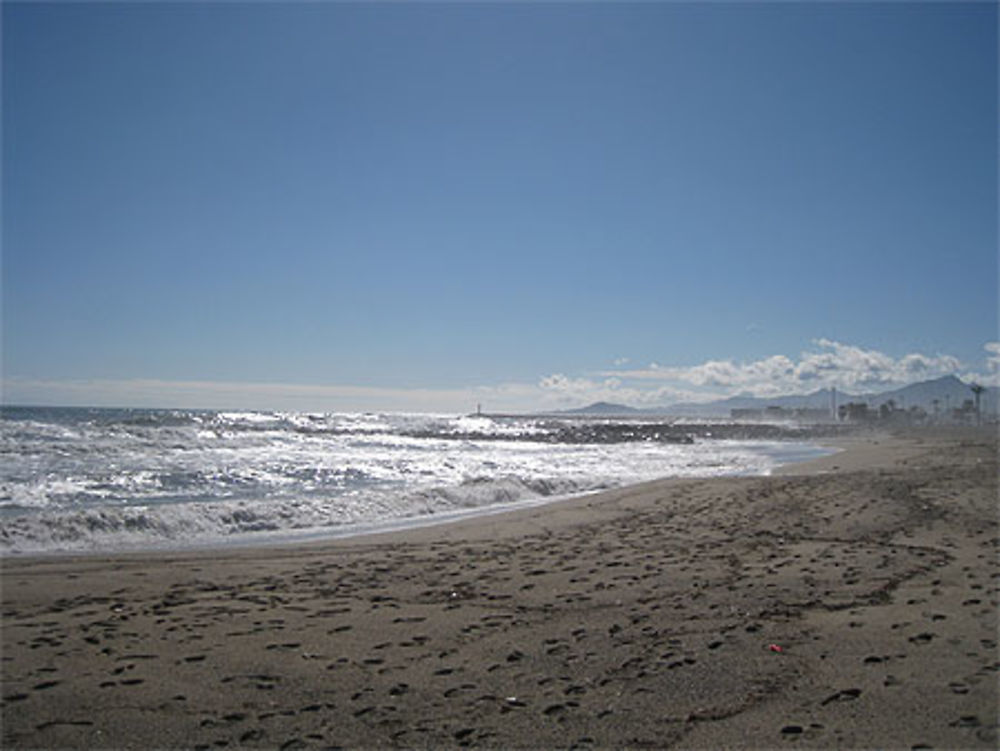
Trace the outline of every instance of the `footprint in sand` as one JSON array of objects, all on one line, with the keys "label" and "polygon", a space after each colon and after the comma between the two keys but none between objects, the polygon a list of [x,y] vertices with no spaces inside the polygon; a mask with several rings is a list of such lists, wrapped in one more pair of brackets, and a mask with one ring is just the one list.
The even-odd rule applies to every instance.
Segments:
[{"label": "footprint in sand", "polygon": [[40,731],[57,726],[77,726],[86,727],[93,726],[94,722],[86,720],[54,720],[36,725],[36,730]]},{"label": "footprint in sand", "polygon": [[851,688],[839,691],[823,700],[820,705],[826,705],[833,702],[846,701],[850,701],[856,699],[862,694],[861,690],[856,688]]},{"label": "footprint in sand", "polygon": [[958,719],[948,724],[952,727],[969,728],[979,727],[982,723],[976,715],[963,715]]}]

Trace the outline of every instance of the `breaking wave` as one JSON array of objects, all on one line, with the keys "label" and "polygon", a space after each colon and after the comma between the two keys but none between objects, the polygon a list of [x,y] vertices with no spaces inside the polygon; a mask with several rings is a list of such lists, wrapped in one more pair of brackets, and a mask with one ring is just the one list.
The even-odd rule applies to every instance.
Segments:
[{"label": "breaking wave", "polygon": [[767,473],[778,463],[821,453],[799,441],[722,439],[667,422],[386,414],[344,414],[24,408],[5,407],[0,424],[0,554],[112,550],[215,545],[354,533],[389,525],[425,522],[521,504],[541,502],[661,477]]}]

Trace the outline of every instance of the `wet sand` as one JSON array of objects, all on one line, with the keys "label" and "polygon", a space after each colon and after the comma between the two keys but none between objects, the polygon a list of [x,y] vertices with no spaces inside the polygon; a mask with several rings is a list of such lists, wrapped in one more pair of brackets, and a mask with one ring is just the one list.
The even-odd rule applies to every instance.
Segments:
[{"label": "wet sand", "polygon": [[970,430],[854,439],[842,453],[764,478],[661,481],[523,511],[383,535],[298,546],[176,554],[3,560],[2,570],[2,744],[4,748],[337,748],[401,747],[656,748],[997,748],[998,687],[997,608],[999,595],[996,435]]}]

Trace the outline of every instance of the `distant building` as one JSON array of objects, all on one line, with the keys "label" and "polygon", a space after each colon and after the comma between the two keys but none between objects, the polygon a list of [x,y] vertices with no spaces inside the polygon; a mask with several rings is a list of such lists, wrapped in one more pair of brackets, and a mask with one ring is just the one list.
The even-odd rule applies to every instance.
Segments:
[{"label": "distant building", "polygon": [[922,407],[915,405],[906,410],[900,407],[891,399],[874,409],[866,402],[852,402],[842,405],[838,409],[838,414],[841,422],[856,423],[878,422],[883,424],[900,426],[925,424],[929,419],[928,413]]},{"label": "distant building", "polygon": [[854,423],[867,422],[875,419],[876,413],[869,409],[867,403],[859,402],[850,402],[839,406],[838,410],[838,414],[841,421]]}]

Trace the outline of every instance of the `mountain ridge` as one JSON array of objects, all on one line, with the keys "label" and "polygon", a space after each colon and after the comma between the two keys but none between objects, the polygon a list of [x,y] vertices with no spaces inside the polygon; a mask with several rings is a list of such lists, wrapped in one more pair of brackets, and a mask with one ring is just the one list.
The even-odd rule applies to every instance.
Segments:
[{"label": "mountain ridge", "polygon": [[[790,394],[771,397],[757,397],[746,395],[738,395],[706,402],[676,402],[661,406],[642,408],[602,401],[578,408],[557,411],[551,414],[572,415],[621,416],[657,415],[672,416],[730,416],[732,409],[765,409],[769,407],[780,407],[787,410],[804,409],[830,409],[833,395],[831,388],[824,388],[805,394]],[[974,399],[970,386],[953,374],[918,382],[887,391],[856,394],[836,390],[836,402],[838,406],[851,402],[864,403],[873,409],[892,400],[901,409],[919,407],[931,414],[961,407],[965,399]],[[981,396],[983,414],[997,414],[1000,399],[1000,388],[986,386]]]}]

